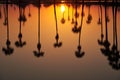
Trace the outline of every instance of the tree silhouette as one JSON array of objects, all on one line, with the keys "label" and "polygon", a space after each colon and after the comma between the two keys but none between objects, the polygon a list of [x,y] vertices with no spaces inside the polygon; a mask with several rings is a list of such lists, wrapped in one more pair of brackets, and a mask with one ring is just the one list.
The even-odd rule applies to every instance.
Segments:
[{"label": "tree silhouette", "polygon": [[40,35],[40,0],[38,2],[39,7],[38,5],[38,40],[37,47],[38,51],[33,51],[35,57],[40,57],[44,56],[44,52],[40,50],[42,49],[41,48]]},{"label": "tree silhouette", "polygon": [[57,46],[58,48],[62,46],[62,42],[59,42],[59,37],[58,28],[57,19],[56,8],[55,4],[55,0],[54,1],[54,13],[55,17],[56,29],[56,37],[55,35],[56,42],[54,44],[55,49]]},{"label": "tree silhouette", "polygon": [[76,26],[78,26],[78,22],[77,19],[79,16],[79,14],[77,10],[77,0],[76,0],[75,9],[75,21],[73,29],[72,27],[72,32],[75,33],[79,33],[80,29]]},{"label": "tree silhouette", "polygon": [[74,4],[72,2],[72,19],[71,24],[74,24],[75,20],[74,22]]},{"label": "tree silhouette", "polygon": [[6,55],[11,55],[13,53],[14,49],[10,46],[11,44],[9,37],[9,28],[8,15],[8,0],[6,0],[6,4],[4,8],[4,9],[6,13],[5,12],[6,17],[6,21],[7,29],[7,36],[6,45],[7,47],[6,48],[4,47],[3,46],[2,50],[5,54]]},{"label": "tree silhouette", "polygon": [[[111,51],[111,53],[108,57],[108,60],[111,62],[109,62],[112,67],[112,68],[117,70],[120,69],[120,61],[119,63],[120,55],[118,50],[118,46],[117,35],[117,6],[112,6],[113,20],[113,43]],[[114,0],[113,0],[113,2],[114,4]]]},{"label": "tree silhouette", "polygon": [[29,10],[28,16],[31,17],[31,12],[30,5],[28,6]]},{"label": "tree silhouette", "polygon": [[23,22],[23,25],[27,20],[25,13],[25,7],[29,4],[27,3],[26,3],[22,4],[24,3],[20,0],[18,0],[18,4],[17,5],[19,6],[20,16],[19,14],[19,19],[18,20]]},{"label": "tree silhouette", "polygon": [[65,18],[64,17],[65,11],[63,11],[62,14],[61,23],[64,24],[65,22]]},{"label": "tree silhouette", "polygon": [[20,23],[19,30],[18,39],[20,40],[15,42],[16,47],[24,47],[22,46],[26,45],[26,41],[22,41],[22,32],[21,29],[22,31],[21,27],[22,28],[21,24],[22,20],[24,23],[24,19],[23,21],[21,14],[22,16],[22,9],[19,4],[19,25]]},{"label": "tree silhouette", "polygon": [[[88,14],[86,23],[89,24],[90,24],[92,20],[92,16],[90,12],[90,8],[91,6],[92,5],[88,4]],[[89,0],[89,1],[90,1],[91,0]]]},{"label": "tree silhouette", "polygon": [[[81,23],[79,27],[80,31],[79,32],[79,41],[77,49],[77,51],[75,51],[75,53],[76,57],[80,58],[84,56],[85,52],[83,52],[81,51],[81,47],[80,43],[81,35],[82,28],[83,18],[85,16],[81,15]],[[83,0],[82,9],[82,14],[84,11],[84,2]]]},{"label": "tree silhouette", "polygon": [[[4,15],[4,20],[3,25],[6,26],[8,22],[7,21],[7,9],[6,11],[7,7],[6,5],[3,5]],[[6,2],[6,4],[7,4],[7,3]]]},{"label": "tree silhouette", "polygon": [[[110,42],[108,40],[108,27],[107,22],[108,24],[107,17],[107,5],[105,5],[105,36],[106,34],[105,38],[106,37],[103,43],[104,48],[101,48],[101,52],[106,56],[108,56],[110,53],[110,47],[109,49],[110,45]],[[105,0],[105,4],[106,2],[106,0]]]},{"label": "tree silhouette", "polygon": [[98,24],[102,25],[101,26],[101,39],[98,39],[98,43],[99,45],[103,45],[104,42],[103,41],[104,36],[103,31],[103,27],[102,14],[102,8],[101,3],[99,7],[101,9],[98,11],[99,15],[99,19]]},{"label": "tree silhouette", "polygon": [[68,21],[70,21],[70,11],[69,13],[70,9],[70,4],[68,4]]}]

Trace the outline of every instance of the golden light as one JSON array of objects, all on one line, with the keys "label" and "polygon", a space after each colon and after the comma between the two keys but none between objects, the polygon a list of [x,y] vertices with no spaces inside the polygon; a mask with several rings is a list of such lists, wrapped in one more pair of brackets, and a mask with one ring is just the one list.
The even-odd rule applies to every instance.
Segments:
[{"label": "golden light", "polygon": [[65,10],[65,6],[63,5],[61,5],[61,12],[63,13]]}]

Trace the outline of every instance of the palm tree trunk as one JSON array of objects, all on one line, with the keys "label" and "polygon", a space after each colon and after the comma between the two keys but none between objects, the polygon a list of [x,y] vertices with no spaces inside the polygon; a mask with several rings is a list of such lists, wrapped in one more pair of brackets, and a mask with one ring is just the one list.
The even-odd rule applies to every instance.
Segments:
[{"label": "palm tree trunk", "polygon": [[55,4],[55,0],[54,1],[54,13],[55,17],[56,29],[56,34],[58,34],[58,30],[57,19],[56,8]]}]

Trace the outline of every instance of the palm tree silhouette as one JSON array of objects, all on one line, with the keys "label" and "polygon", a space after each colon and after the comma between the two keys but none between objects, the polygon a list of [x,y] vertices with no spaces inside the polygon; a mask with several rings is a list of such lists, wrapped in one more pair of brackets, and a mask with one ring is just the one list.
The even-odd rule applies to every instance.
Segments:
[{"label": "palm tree silhouette", "polygon": [[61,23],[64,24],[65,22],[64,13],[66,12],[63,12],[62,15]]},{"label": "palm tree silhouette", "polygon": [[[120,55],[118,50],[118,46],[117,35],[117,6],[112,6],[113,18],[113,45],[112,46],[111,53],[108,57],[108,59],[110,62],[110,64],[113,68],[118,70],[119,68],[120,70],[120,61],[119,63]],[[115,3],[114,0],[113,1],[113,3]],[[117,1],[116,0],[116,2],[117,2]]]},{"label": "palm tree silhouette", "polygon": [[74,22],[74,4],[72,2],[72,19],[71,24],[74,24],[75,20]]},{"label": "palm tree silhouette", "polygon": [[[5,25],[6,26],[8,22],[7,21],[7,14],[6,5],[3,5],[4,13],[4,20],[3,25]],[[6,2],[6,4],[7,4],[7,3]]]},{"label": "palm tree silhouette", "polygon": [[79,17],[79,13],[77,11],[77,0],[76,0],[75,11],[75,20],[74,27],[72,29],[73,33],[79,33],[80,29],[76,26],[78,26],[77,18]]},{"label": "palm tree silhouette", "polygon": [[26,7],[28,3],[27,3],[22,4],[24,3],[20,0],[17,1],[20,2],[16,5],[20,6],[19,10],[20,8],[20,12],[19,19],[18,20],[23,22],[23,25],[27,20],[25,13],[25,7]]},{"label": "palm tree silhouette", "polygon": [[69,15],[70,8],[70,4],[68,4],[68,21],[70,21],[70,13]]},{"label": "palm tree silhouette", "polygon": [[101,39],[98,39],[98,43],[99,45],[103,45],[104,42],[103,41],[104,36],[103,31],[103,27],[102,14],[102,7],[100,3],[99,9],[100,7],[99,14],[99,19],[98,24],[102,25],[101,26]]},{"label": "palm tree silhouette", "polygon": [[[98,16],[99,16],[97,24],[100,25],[101,23],[101,22],[102,16],[101,18],[102,14],[101,15],[102,8],[101,4],[100,5],[99,7],[98,5]],[[100,4],[101,2],[101,0],[99,0],[99,2]]]},{"label": "palm tree silhouette", "polygon": [[62,42],[59,42],[59,37],[58,28],[57,19],[56,8],[55,4],[55,0],[54,1],[54,13],[55,17],[56,29],[56,37],[55,35],[56,42],[54,44],[55,49],[57,46],[58,48],[62,46]]},{"label": "palm tree silhouette", "polygon": [[[84,56],[85,54],[86,53],[81,51],[81,47],[80,43],[81,35],[82,28],[83,18],[85,16],[81,15],[81,23],[79,27],[80,31],[79,32],[79,43],[77,48],[77,52],[76,50],[75,53],[76,57],[80,58]],[[84,0],[83,0],[82,7],[82,14],[84,11]]]},{"label": "palm tree silhouette", "polygon": [[4,47],[3,46],[2,50],[5,54],[6,55],[11,55],[13,52],[14,50],[11,46],[10,48],[11,43],[9,37],[9,28],[8,15],[8,0],[6,0],[5,10],[6,14],[5,12],[6,16],[6,20],[7,30],[7,36],[6,45],[7,47],[6,48]]},{"label": "palm tree silhouette", "polygon": [[[91,6],[89,2],[88,7],[88,14],[86,23],[89,24],[91,23],[92,19],[92,15],[90,13],[90,8]],[[89,1],[90,1],[91,0],[89,0]]]},{"label": "palm tree silhouette", "polygon": [[[108,56],[110,53],[110,47],[109,49],[110,45],[110,42],[108,40],[108,27],[107,22],[108,24],[107,17],[107,5],[105,5],[105,30],[106,34],[105,32],[106,38],[103,43],[104,48],[101,48],[101,52],[106,56]],[[105,3],[107,3],[106,0],[105,1]]]},{"label": "palm tree silhouette", "polygon": [[30,5],[28,6],[29,10],[28,16],[31,17],[31,12]]},{"label": "palm tree silhouette", "polygon": [[41,48],[40,35],[40,0],[38,2],[39,7],[38,5],[38,40],[37,47],[38,51],[34,51],[33,50],[34,56],[39,57],[44,56],[44,52],[40,50],[42,49]]},{"label": "palm tree silhouette", "polygon": [[[16,47],[24,47],[22,46],[26,45],[26,41],[22,41],[22,34],[21,27],[22,29],[21,24],[22,20],[23,22],[22,18],[18,18],[20,19],[19,21],[20,27],[19,25],[19,30],[18,39],[20,40],[15,42]],[[22,17],[21,14],[22,16],[22,9],[19,4],[19,16]]]}]

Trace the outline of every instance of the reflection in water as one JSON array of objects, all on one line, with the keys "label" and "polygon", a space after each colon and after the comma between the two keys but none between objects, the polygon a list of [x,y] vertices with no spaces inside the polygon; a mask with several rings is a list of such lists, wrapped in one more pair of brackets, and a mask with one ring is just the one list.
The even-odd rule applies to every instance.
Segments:
[{"label": "reflection in water", "polygon": [[[90,24],[92,20],[92,16],[90,12],[90,8],[91,6],[92,5],[88,4],[88,14],[86,23],[89,24]],[[89,1],[90,1],[91,0],[89,0]]]},{"label": "reflection in water", "polygon": [[[110,21],[109,20],[107,12],[107,5],[105,5],[105,34],[106,36],[104,42],[103,39],[104,37],[103,32],[102,17],[102,8],[100,4],[100,9],[101,13],[100,17],[101,15],[101,21],[99,16],[99,20],[98,24],[101,24],[101,40],[98,40],[98,44],[103,46],[105,48],[101,48],[101,52],[107,57],[108,57],[109,63],[112,67],[112,68],[117,70],[120,69],[120,64],[119,59],[120,61],[120,55],[118,49],[117,33],[117,18],[116,20],[117,16],[117,6],[112,6],[113,21],[113,44],[111,50],[110,47],[110,43],[108,39],[108,24],[106,24]],[[114,0],[113,0],[113,4],[114,2]],[[116,2],[117,4],[117,1]]]},{"label": "reflection in water", "polygon": [[[108,34],[108,22],[110,22],[110,17],[108,13],[108,9],[109,7],[108,5],[104,5],[100,4],[98,7],[98,20],[97,24],[101,26],[100,29],[100,33],[101,35],[99,40],[98,38],[98,46],[99,44],[102,48],[100,49],[104,56],[105,55],[109,61],[109,63],[112,67],[112,68],[117,70],[120,69],[120,57],[118,45],[117,25],[117,19],[118,5],[114,5],[112,6],[113,22],[113,41],[112,48],[110,48],[111,46],[110,39],[109,41]],[[83,17],[85,17],[84,9],[85,3],[84,5],[84,0],[82,0],[82,9],[81,16],[80,16],[78,11],[78,7],[80,7],[80,4],[77,3],[77,0],[75,0],[74,3],[69,4],[67,5],[68,9],[68,15],[67,13],[68,21],[70,20],[70,6],[72,6],[72,19],[71,24],[75,24],[74,25],[72,28],[72,32],[78,34],[79,34],[78,41],[77,51],[75,51],[75,53],[76,57],[80,58],[84,56],[85,54],[86,53],[81,50],[82,49],[81,44],[81,39],[83,23]],[[25,14],[25,9],[28,4],[29,3],[23,4],[20,2],[16,3],[18,4],[12,4],[15,9],[15,5],[19,6],[19,26],[18,41],[15,42],[16,47],[21,47],[21,48],[26,45],[26,41],[22,41],[23,36],[22,35],[22,23],[23,21],[23,25],[27,20],[27,18]],[[2,7],[4,11],[4,22],[3,24],[8,27],[6,27],[7,29],[7,33],[6,48],[2,48],[2,50],[5,54],[6,55],[11,55],[13,53],[14,49],[10,46],[11,44],[11,42],[9,38],[9,28],[8,9],[8,5],[7,3],[5,4],[0,4],[0,19],[3,18],[2,11]],[[39,57],[44,56],[44,52],[42,51],[41,50],[40,31],[41,33],[40,18],[41,18],[40,13],[40,6],[41,8],[40,0],[38,2],[34,2],[33,5],[35,5],[38,9],[38,36],[37,51],[33,51],[34,55],[34,56]],[[52,5],[54,6],[54,13],[55,21],[56,33],[55,37],[56,43],[55,41],[54,45],[55,49],[57,46],[58,48],[62,46],[62,42],[60,41],[59,40],[59,30],[60,30],[58,26],[58,22],[56,6],[56,0],[54,0],[54,4],[44,4],[43,3],[44,7],[48,7]],[[89,24],[91,23],[93,17],[92,16],[91,12],[90,12],[92,4],[90,4],[90,3],[86,5],[88,8],[87,18],[86,23]],[[63,10],[62,14],[61,23],[64,24],[65,24],[65,11]],[[31,11],[30,6],[28,6],[29,10],[28,15],[28,17],[32,17],[31,15]],[[104,26],[102,25],[104,24],[103,19],[103,14],[105,17],[105,31],[103,30]],[[80,17],[81,19],[80,26],[78,26],[79,21],[78,20]],[[113,0],[113,4],[117,4],[117,0],[115,1]],[[105,4],[107,4],[107,0],[105,0]],[[98,1],[101,2],[101,0]],[[22,0],[17,0],[20,1]],[[104,11],[103,10],[104,7]],[[104,12],[104,14],[102,13]],[[105,34],[103,33],[105,32]]]},{"label": "reflection in water", "polygon": [[5,54],[6,55],[11,55],[13,52],[14,50],[11,46],[10,48],[11,43],[9,37],[9,27],[8,14],[8,4],[4,5],[5,18],[4,26],[5,24],[7,26],[6,30],[7,28],[7,35],[6,46],[8,47],[4,48],[3,46],[2,50]]},{"label": "reflection in water", "polygon": [[108,23],[107,10],[107,6],[105,4],[105,39],[103,43],[104,48],[101,48],[102,53],[107,56],[108,54],[109,56],[109,50],[110,52],[109,46],[110,48],[110,43],[108,39]]},{"label": "reflection in water", "polygon": [[104,36],[103,31],[103,21],[102,16],[103,18],[102,13],[102,7],[101,4],[98,8],[98,11],[99,15],[98,13],[99,17],[97,24],[98,22],[98,26],[100,23],[101,27],[101,38],[102,39],[98,40],[98,44],[101,45],[103,45],[103,40]]},{"label": "reflection in water", "polygon": [[44,52],[40,50],[42,49],[41,48],[40,35],[40,3],[39,5],[40,1],[41,0],[39,0],[38,5],[38,40],[37,47],[38,51],[33,51],[35,56],[38,57],[44,56]]},{"label": "reflection in water", "polygon": [[24,47],[22,46],[26,45],[26,41],[22,41],[22,33],[21,29],[22,31],[21,27],[22,29],[21,22],[23,22],[23,24],[26,20],[24,13],[21,12],[24,12],[24,8],[23,10],[22,8],[19,4],[19,20],[18,18],[20,26],[19,25],[19,30],[18,39],[20,40],[15,42],[16,47]]},{"label": "reflection in water", "polygon": [[31,10],[30,5],[28,6],[29,10],[28,16],[31,17]]},{"label": "reflection in water", "polygon": [[[57,18],[56,9],[55,2],[54,3],[54,13],[56,26],[56,33],[55,40],[56,38],[56,43],[54,43],[54,47],[56,48],[57,46],[58,48],[62,46],[62,42],[59,42],[59,38],[58,27]],[[64,11],[63,14],[64,16]],[[54,1],[55,1],[55,0],[54,0]]]},{"label": "reflection in water", "polygon": [[61,7],[62,14],[63,16],[61,20],[61,23],[64,24],[65,22],[64,13],[65,15],[65,8],[63,4]]},{"label": "reflection in water", "polygon": [[72,4],[72,19],[71,24],[74,24],[74,4]]},{"label": "reflection in water", "polygon": [[81,20],[81,23],[79,27],[79,43],[77,49],[79,50],[75,52],[76,56],[76,57],[80,58],[84,56],[85,53],[81,51],[81,47],[80,42],[82,29],[83,25],[82,27],[83,21],[84,14],[83,16],[84,8],[84,1],[82,5]]},{"label": "reflection in water", "polygon": [[77,20],[79,16],[79,14],[77,10],[78,5],[77,4],[77,0],[76,0],[75,9],[75,16],[74,14],[75,18],[75,24],[74,22],[74,18],[72,18],[72,23],[74,23],[74,27],[72,29],[73,33],[77,33],[81,30],[78,28],[78,21]]},{"label": "reflection in water", "polygon": [[118,43],[117,39],[118,41],[117,36],[117,20],[116,22],[117,18],[117,6],[112,6],[113,20],[113,45],[112,46],[110,55],[108,56],[108,60],[111,62],[109,62],[112,67],[113,68],[118,70],[119,68],[120,70],[120,62],[119,64],[120,55],[118,49]]},{"label": "reflection in water", "polygon": [[66,5],[68,6],[68,21],[70,21],[70,4]]}]

